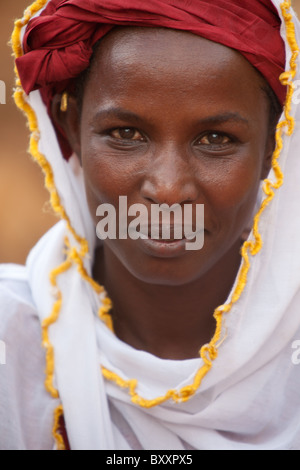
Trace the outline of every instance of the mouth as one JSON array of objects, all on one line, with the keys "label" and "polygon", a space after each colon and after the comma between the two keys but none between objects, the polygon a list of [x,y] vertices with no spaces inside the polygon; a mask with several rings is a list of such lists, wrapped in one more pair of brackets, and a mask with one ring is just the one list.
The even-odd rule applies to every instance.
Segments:
[{"label": "mouth", "polygon": [[147,237],[139,240],[141,247],[146,254],[156,257],[161,258],[172,258],[182,256],[186,253],[186,247],[185,249],[186,242],[185,238],[178,240],[166,239],[168,240],[162,239],[155,239]]},{"label": "mouth", "polygon": [[129,226],[128,231],[129,236],[134,239],[139,238],[144,239],[148,239],[164,243],[174,243],[174,242],[191,240],[197,236],[203,229],[203,228],[196,230],[189,226],[175,225],[153,225],[148,228],[148,224],[144,226],[139,226],[139,230],[135,227]]},{"label": "mouth", "polygon": [[169,244],[175,243],[182,242],[186,239],[183,228],[180,226],[165,226],[159,225],[161,226],[152,226],[148,233],[143,233],[143,237],[156,242],[164,244],[164,243]]},{"label": "mouth", "polygon": [[138,228],[140,230],[129,228],[129,232],[130,238],[137,240],[143,251],[152,256],[162,258],[173,258],[181,256],[187,253],[192,241],[197,238],[197,234],[190,228],[179,226],[167,226],[159,225],[154,227],[152,226],[150,231],[147,226]]}]

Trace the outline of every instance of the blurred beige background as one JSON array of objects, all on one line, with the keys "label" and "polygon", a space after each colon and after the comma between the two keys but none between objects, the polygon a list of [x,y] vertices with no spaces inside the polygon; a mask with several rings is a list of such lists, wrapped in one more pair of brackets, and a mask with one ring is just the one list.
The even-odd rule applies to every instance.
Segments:
[{"label": "blurred beige background", "polygon": [[[0,11],[0,79],[6,83],[6,104],[0,104],[0,238],[0,263],[24,263],[28,252],[46,230],[52,226],[57,220],[52,214],[48,206],[48,193],[44,188],[43,179],[40,169],[31,159],[27,152],[29,136],[25,118],[16,107],[12,98],[14,84],[13,61],[8,43],[13,27],[14,18],[20,18],[25,8],[32,3],[28,0],[14,0],[8,1],[1,0]],[[293,0],[294,6],[300,17],[300,0]]]}]

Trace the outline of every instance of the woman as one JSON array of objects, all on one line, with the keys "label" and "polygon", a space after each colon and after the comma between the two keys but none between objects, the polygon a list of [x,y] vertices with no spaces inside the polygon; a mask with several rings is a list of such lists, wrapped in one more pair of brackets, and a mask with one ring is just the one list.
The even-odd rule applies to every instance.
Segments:
[{"label": "woman", "polygon": [[[45,172],[53,207],[63,220],[42,239],[29,256],[26,267],[4,266],[1,272],[1,335],[7,346],[7,364],[1,372],[1,448],[132,449],[273,450],[300,449],[298,405],[299,369],[292,363],[293,345],[299,337],[299,258],[297,250],[298,207],[297,106],[292,100],[297,68],[298,45],[295,30],[296,19],[288,2],[270,1],[164,1],[146,2],[128,1],[125,9],[119,1],[51,1],[34,3],[22,22],[17,22],[13,38],[17,67],[23,89],[16,92],[16,102],[27,112],[32,132],[31,151]],[[191,236],[175,238],[175,218],[171,220],[170,238],[159,232],[158,240],[148,231],[137,240],[127,236],[95,238],[102,206],[115,208],[118,221],[121,215],[120,196],[126,197],[129,209],[140,203],[150,214],[153,204],[191,208],[194,236],[196,208],[204,205],[204,246],[197,250],[187,249]],[[46,360],[45,390],[42,382]],[[126,230],[133,220],[129,212]]]}]

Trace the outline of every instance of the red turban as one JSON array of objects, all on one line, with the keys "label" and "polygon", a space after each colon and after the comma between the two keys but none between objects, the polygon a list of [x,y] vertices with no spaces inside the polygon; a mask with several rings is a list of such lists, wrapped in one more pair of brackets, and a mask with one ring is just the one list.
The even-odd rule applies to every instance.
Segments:
[{"label": "red turban", "polygon": [[[66,89],[72,80],[88,67],[95,43],[116,25],[156,27],[165,27],[190,32],[239,51],[265,78],[283,106],[287,90],[279,82],[279,77],[285,68],[285,46],[280,34],[281,22],[276,9],[270,0],[59,0],[51,0],[40,16],[29,21],[23,41],[24,55],[15,61],[24,90],[28,94],[35,89],[41,88],[43,97],[49,109],[53,95]],[[59,135],[63,152],[66,156],[71,152],[64,139]]]}]

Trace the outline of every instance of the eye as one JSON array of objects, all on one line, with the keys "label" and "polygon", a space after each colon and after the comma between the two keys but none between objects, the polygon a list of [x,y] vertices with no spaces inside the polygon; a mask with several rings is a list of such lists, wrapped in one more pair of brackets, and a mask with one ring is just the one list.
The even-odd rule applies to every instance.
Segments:
[{"label": "eye", "polygon": [[232,142],[232,139],[228,136],[224,134],[215,132],[210,132],[212,133],[208,133],[197,140],[196,143],[198,145],[204,145],[208,146],[208,145],[212,146],[214,145],[216,146],[220,146],[228,144]]},{"label": "eye", "polygon": [[145,139],[142,135],[137,129],[127,127],[129,128],[118,128],[111,131],[110,134],[113,138],[118,140],[137,141],[145,141]]}]

